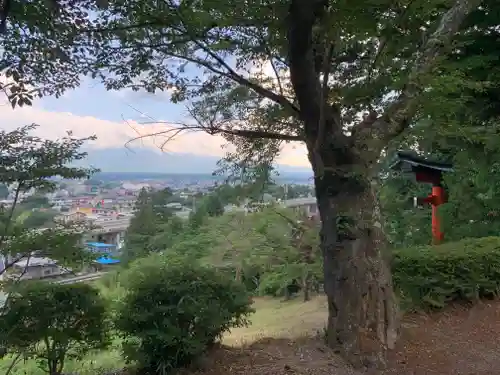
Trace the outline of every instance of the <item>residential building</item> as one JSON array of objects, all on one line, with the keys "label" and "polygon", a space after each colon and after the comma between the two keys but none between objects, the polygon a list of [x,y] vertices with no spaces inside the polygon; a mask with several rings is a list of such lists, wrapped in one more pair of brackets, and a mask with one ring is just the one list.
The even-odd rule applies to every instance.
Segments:
[{"label": "residential building", "polygon": [[21,275],[21,279],[40,279],[59,276],[69,272],[62,268],[57,265],[56,261],[43,257],[28,257],[20,260],[15,263],[12,267],[14,274]]},{"label": "residential building", "polygon": [[86,247],[89,251],[100,256],[94,261],[93,270],[96,271],[100,271],[120,263],[119,257],[120,253],[116,245],[98,242],[86,242]]},{"label": "residential building", "polygon": [[54,218],[54,221],[58,223],[66,224],[73,223],[83,222],[87,219],[87,215],[84,213],[79,211],[76,211],[72,212],[62,213]]}]

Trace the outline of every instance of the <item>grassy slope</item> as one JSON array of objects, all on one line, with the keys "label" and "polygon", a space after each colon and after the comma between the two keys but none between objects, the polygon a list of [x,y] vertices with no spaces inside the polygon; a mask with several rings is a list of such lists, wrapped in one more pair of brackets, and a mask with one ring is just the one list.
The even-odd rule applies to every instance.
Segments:
[{"label": "grassy slope", "polygon": [[233,346],[243,346],[257,341],[262,338],[272,337],[276,338],[287,337],[285,338],[297,337],[322,332],[326,322],[327,316],[327,310],[326,299],[319,297],[315,298],[306,304],[299,298],[286,302],[281,302],[280,300],[268,298],[260,298],[255,300],[254,305],[256,312],[252,317],[252,324],[248,327],[234,329],[224,337],[223,344]]},{"label": "grassy slope", "polygon": [[[276,299],[264,298],[256,299],[254,305],[256,312],[251,318],[252,324],[248,327],[235,329],[224,338],[224,344],[232,346],[245,346],[265,337],[298,337],[323,331],[327,315],[325,298],[318,297],[307,303],[303,303],[300,298],[287,302],[282,302]],[[114,346],[109,350],[96,353],[91,353],[83,360],[79,362],[69,361],[65,367],[65,373],[76,373],[80,375],[94,375],[100,371],[124,368],[124,363],[120,356],[119,345],[117,341]],[[42,370],[38,369],[35,361],[20,362],[11,375],[40,375],[45,374]],[[4,374],[11,363],[12,358],[0,359],[0,374]]]}]

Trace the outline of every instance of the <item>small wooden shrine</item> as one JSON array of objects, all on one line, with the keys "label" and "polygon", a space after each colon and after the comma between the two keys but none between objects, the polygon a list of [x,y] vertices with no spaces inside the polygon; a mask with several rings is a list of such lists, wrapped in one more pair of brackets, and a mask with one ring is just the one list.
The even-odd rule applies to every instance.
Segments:
[{"label": "small wooden shrine", "polygon": [[396,155],[395,160],[390,166],[391,169],[404,173],[413,175],[417,182],[431,184],[432,186],[432,193],[426,197],[414,197],[414,207],[420,206],[431,205],[432,209],[432,233],[433,243],[437,244],[442,242],[444,238],[444,234],[441,229],[441,225],[438,213],[438,207],[447,202],[447,195],[442,183],[443,172],[444,173],[453,171],[453,164],[435,161],[420,157],[413,152],[403,151],[399,151]]}]

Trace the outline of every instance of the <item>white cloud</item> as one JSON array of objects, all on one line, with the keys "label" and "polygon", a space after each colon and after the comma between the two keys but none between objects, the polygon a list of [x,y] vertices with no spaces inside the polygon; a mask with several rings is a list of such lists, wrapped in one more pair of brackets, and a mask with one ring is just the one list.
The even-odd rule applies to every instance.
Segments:
[{"label": "white cloud", "polygon": [[[169,130],[174,128],[167,124],[145,125],[133,120],[118,122],[104,120],[89,116],[79,116],[71,113],[46,111],[36,106],[17,108],[13,110],[9,104],[0,105],[0,121],[2,130],[10,131],[20,126],[35,123],[40,125],[36,131],[38,136],[51,139],[63,137],[67,131],[72,131],[74,136],[81,137],[96,135],[98,140],[92,142],[91,147],[108,148],[124,147],[125,143],[136,137]],[[202,132],[192,132],[179,135],[165,146],[164,151],[168,152],[189,153],[200,155],[223,156],[225,151],[220,147],[226,143],[221,136],[211,136]],[[277,161],[282,164],[298,166],[309,166],[304,145],[295,144],[286,144],[283,149]],[[166,136],[153,136],[131,142],[130,147],[146,146],[157,150],[166,141]]]}]

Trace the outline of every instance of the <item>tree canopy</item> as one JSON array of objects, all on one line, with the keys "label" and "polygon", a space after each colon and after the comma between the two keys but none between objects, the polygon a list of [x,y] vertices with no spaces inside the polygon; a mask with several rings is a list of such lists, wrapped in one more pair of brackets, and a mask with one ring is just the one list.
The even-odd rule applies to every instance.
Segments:
[{"label": "tree canopy", "polygon": [[43,221],[47,221],[48,217],[33,216],[31,210],[34,206],[47,203],[45,198],[36,197],[27,199],[24,211],[20,196],[26,193],[39,190],[48,191],[55,189],[57,185],[52,177],[62,177],[68,179],[74,179],[85,178],[94,171],[91,169],[68,166],[72,161],[80,160],[87,155],[79,149],[89,138],[79,139],[69,135],[59,140],[45,140],[31,134],[36,125],[22,127],[10,132],[0,131],[0,182],[8,186],[13,192],[13,201],[8,206],[4,205],[0,208],[0,255],[6,258],[7,263],[0,273],[8,272],[15,263],[23,258],[30,257],[36,252],[38,256],[45,256],[61,262],[62,266],[80,266],[82,260],[86,259],[86,255],[80,244],[81,233],[73,228],[51,228],[43,230],[33,230]]},{"label": "tree canopy", "polygon": [[[407,101],[411,92],[420,91],[423,83],[409,82],[427,73],[441,49],[459,28],[464,18],[474,9],[477,21],[488,14],[488,7],[476,8],[480,1],[457,1],[451,9],[437,1],[429,4],[420,2],[362,1],[352,4],[330,5],[328,1],[254,1],[247,2],[175,1],[146,2],[141,0],[113,1],[88,1],[61,3],[56,10],[48,3],[15,4],[10,11],[10,23],[3,37],[7,75],[23,84],[34,85],[36,93],[45,94],[59,93],[78,84],[82,73],[92,74],[102,80],[109,89],[171,90],[174,102],[186,102],[199,126],[212,133],[223,133],[236,143],[244,141],[233,138],[237,134],[254,138],[255,150],[267,148],[267,156],[277,148],[276,140],[305,140],[304,130],[300,130],[300,95],[307,95],[306,88],[294,79],[294,54],[311,60],[311,73],[322,75],[329,72],[331,77],[325,88],[329,105],[338,111],[345,125],[357,124],[360,111],[378,112],[392,104],[391,113]],[[273,74],[249,75],[260,64],[271,68]],[[194,73],[194,66],[206,72],[203,79]],[[399,96],[387,94],[401,91]],[[271,142],[259,141],[263,137]],[[373,115],[366,121],[374,121]]]},{"label": "tree canopy", "polygon": [[[494,29],[498,22],[496,14],[488,13],[488,17],[479,19],[477,15],[470,17],[468,23],[482,26],[460,36],[460,43],[463,47],[454,51],[441,66],[440,75],[434,79],[433,88],[423,95],[424,106],[421,117],[394,146],[407,149],[412,148],[423,156],[454,163],[454,172],[445,176],[445,186],[449,196],[449,202],[439,210],[447,240],[457,240],[466,237],[479,237],[498,234],[497,194],[498,126],[498,92],[499,68],[496,62],[499,44],[498,31]],[[424,196],[430,193],[430,188],[396,176],[392,176],[383,183],[382,198],[386,211],[389,237],[395,247],[428,244],[430,240],[430,209],[416,210],[407,205],[408,199],[414,196]]]},{"label": "tree canopy", "polygon": [[22,285],[15,289],[8,298],[6,305],[1,307],[0,330],[2,342],[8,349],[21,354],[24,359],[35,358],[40,361],[40,367],[50,375],[61,375],[66,360],[72,357],[80,358],[87,352],[92,349],[104,348],[107,343],[106,308],[105,302],[100,296],[98,290],[87,284],[63,285],[41,282],[35,282]]}]

